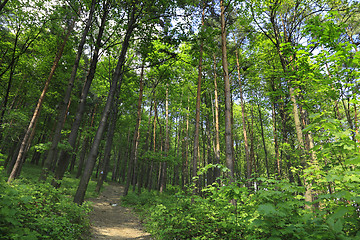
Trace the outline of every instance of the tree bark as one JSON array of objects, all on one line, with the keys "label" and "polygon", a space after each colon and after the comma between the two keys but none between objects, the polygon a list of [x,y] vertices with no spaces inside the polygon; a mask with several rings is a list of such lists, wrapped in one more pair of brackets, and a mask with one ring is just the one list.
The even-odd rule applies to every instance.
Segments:
[{"label": "tree bark", "polygon": [[[89,142],[93,141],[91,140],[87,133],[83,139],[82,146],[79,158],[79,162],[77,171],[76,178],[79,178],[82,174],[82,172],[86,155],[88,150]],[[99,103],[97,103],[92,111],[92,114],[90,120],[90,128],[92,128],[94,123],[94,120],[96,115],[96,111],[98,104]],[[52,183],[53,186],[58,187],[60,186],[59,183],[58,183],[54,180]]]},{"label": "tree bark", "polygon": [[239,59],[238,52],[236,49],[236,60],[238,76],[239,87],[240,97],[241,108],[242,118],[242,122],[244,141],[245,152],[246,166],[247,166],[246,170],[246,178],[249,179],[251,178],[251,162],[249,150],[249,146],[246,128],[246,123],[247,117],[245,111],[245,106],[243,94],[242,84],[241,77]]},{"label": "tree bark", "polygon": [[[216,65],[216,59],[215,54],[213,55],[214,61],[214,94],[215,110],[215,114],[214,118],[215,122],[215,162],[216,164],[220,164],[220,146],[219,127],[219,113],[218,94],[217,80]],[[220,170],[217,166],[214,171],[214,179],[220,177]]]},{"label": "tree bark", "polygon": [[223,0],[220,1],[221,13],[221,39],[222,59],[223,71],[224,75],[225,91],[224,93],[225,97],[225,134],[226,156],[226,165],[229,170],[228,177],[231,182],[234,180],[234,169],[233,158],[232,137],[231,114],[231,95],[229,75],[227,57],[226,34],[225,13],[225,9],[224,5]]},{"label": "tree bark", "polygon": [[130,140],[131,138],[131,129],[129,128],[127,136],[127,143],[126,148],[123,159],[121,171],[121,182],[124,183],[125,183],[125,179],[128,167],[128,159],[130,158],[129,149],[131,149],[132,145]]},{"label": "tree bark", "polygon": [[[7,88],[3,103],[0,109],[2,108],[2,109],[0,117],[0,126],[2,125],[4,116],[6,111],[7,104],[10,93],[12,83],[14,72],[16,60],[15,59],[16,50],[19,36],[20,31],[19,29],[16,33],[15,38],[13,51],[12,55],[12,59],[11,63],[9,80],[7,86]],[[1,132],[0,135],[0,141],[2,137],[2,136]],[[1,13],[1,9],[0,7],[0,11]],[[6,1],[3,2],[6,3]]]},{"label": "tree bark", "polygon": [[182,152],[183,164],[182,171],[183,179],[182,186],[185,187],[185,185],[189,183],[189,166],[188,162],[189,144],[189,104],[189,94],[188,96],[188,103],[186,117],[186,128],[182,131],[185,131],[184,135]]},{"label": "tree bark", "polygon": [[115,162],[112,173],[111,181],[117,182],[116,181],[118,180],[119,174],[119,169],[121,158],[121,148],[119,145],[119,148]]},{"label": "tree bark", "polygon": [[4,2],[0,3],[0,13],[4,7],[8,1],[9,0],[4,0],[2,1]]},{"label": "tree bark", "polygon": [[[201,90],[202,72],[202,68],[203,46],[203,41],[201,37],[200,40],[199,58],[198,71],[198,80],[197,87],[196,108],[195,126],[194,139],[193,157],[192,162],[192,176],[195,184],[193,192],[195,194],[197,191],[196,187],[197,183],[196,177],[197,173],[198,154],[199,148],[199,138],[200,118],[200,114],[201,94]],[[201,24],[201,29],[202,31],[204,27],[205,7],[205,3],[203,3],[202,15]]]},{"label": "tree bark", "polygon": [[276,119],[275,104],[276,103],[272,102],[272,116],[273,128],[274,142],[275,160],[276,158],[277,173],[280,178],[281,175],[281,163],[279,153],[279,147],[277,134]]}]

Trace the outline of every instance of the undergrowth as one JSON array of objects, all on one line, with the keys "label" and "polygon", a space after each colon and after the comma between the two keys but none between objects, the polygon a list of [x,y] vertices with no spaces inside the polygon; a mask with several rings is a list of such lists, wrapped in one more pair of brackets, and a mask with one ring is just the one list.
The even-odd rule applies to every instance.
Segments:
[{"label": "undergrowth", "polygon": [[313,240],[317,239],[340,240],[360,239],[360,233],[359,190],[351,189],[352,193],[347,195],[329,194],[319,194],[313,206],[304,202],[304,188],[284,180],[259,178],[253,180],[259,184],[256,191],[250,190],[239,182],[220,186],[214,184],[203,189],[202,196],[188,194],[189,189],[185,192],[171,186],[169,191],[165,193],[145,192],[140,195],[132,193],[122,199],[123,204],[135,207],[143,217],[148,231],[157,239],[247,239],[251,240],[260,239],[282,240],[289,239]]},{"label": "undergrowth", "polygon": [[[89,223],[89,219],[88,214],[91,210],[91,205],[87,202],[80,206],[74,203],[72,196],[76,189],[78,180],[74,179],[69,176],[64,178],[61,189],[55,189],[49,182],[43,183],[37,182],[41,169],[38,167],[30,165],[24,166],[21,178],[15,180],[10,184],[6,183],[6,179],[4,172],[0,170],[0,239],[7,239],[11,240],[24,239],[53,239],[57,240],[84,239],[88,239]],[[90,191],[87,197],[94,197],[94,191]],[[95,188],[95,184],[91,182],[90,187]]]}]

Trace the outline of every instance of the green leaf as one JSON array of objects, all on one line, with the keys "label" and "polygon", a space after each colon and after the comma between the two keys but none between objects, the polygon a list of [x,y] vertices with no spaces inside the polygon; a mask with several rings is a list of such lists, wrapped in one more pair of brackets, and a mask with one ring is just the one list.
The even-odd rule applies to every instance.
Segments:
[{"label": "green leaf", "polygon": [[348,159],[345,160],[345,165],[355,165],[360,164],[360,156],[356,156],[356,157]]},{"label": "green leaf", "polygon": [[348,214],[349,209],[347,207],[343,206],[339,206],[331,217],[335,219],[336,219],[343,217],[347,212]]},{"label": "green leaf", "polygon": [[341,232],[343,228],[343,219],[338,219],[340,220],[336,221],[335,225],[334,223],[334,228],[335,232]]},{"label": "green leaf", "polygon": [[272,215],[277,213],[277,212],[274,205],[270,203],[267,203],[259,205],[258,209],[259,213],[261,213],[267,215]]}]

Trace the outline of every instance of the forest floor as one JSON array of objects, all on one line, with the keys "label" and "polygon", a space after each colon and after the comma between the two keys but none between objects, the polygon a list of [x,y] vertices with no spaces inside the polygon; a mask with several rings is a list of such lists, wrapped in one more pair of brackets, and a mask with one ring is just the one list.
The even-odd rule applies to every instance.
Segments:
[{"label": "forest floor", "polygon": [[124,187],[116,183],[110,183],[99,195],[97,198],[87,199],[93,203],[94,210],[90,213],[91,233],[91,239],[126,240],[124,239],[132,240],[148,240],[152,239],[149,233],[146,233],[143,229],[141,222],[132,209],[121,206],[120,198],[123,194]]}]

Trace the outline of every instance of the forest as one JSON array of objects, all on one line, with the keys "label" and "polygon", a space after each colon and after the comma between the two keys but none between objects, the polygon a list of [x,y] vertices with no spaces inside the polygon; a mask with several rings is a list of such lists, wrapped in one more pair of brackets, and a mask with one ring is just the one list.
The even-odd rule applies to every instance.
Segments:
[{"label": "forest", "polygon": [[110,182],[120,183],[124,189],[122,203],[134,208],[142,217],[147,231],[156,239],[328,239],[360,239],[360,147],[359,124],[360,2],[351,0],[13,0],[0,0],[0,239],[91,239],[87,235],[91,205],[86,199],[97,194]]}]

